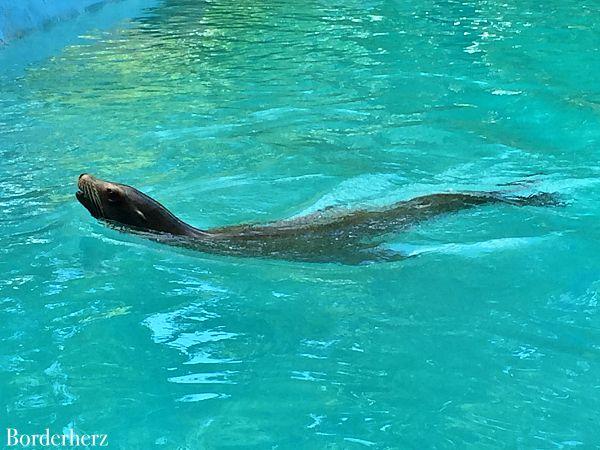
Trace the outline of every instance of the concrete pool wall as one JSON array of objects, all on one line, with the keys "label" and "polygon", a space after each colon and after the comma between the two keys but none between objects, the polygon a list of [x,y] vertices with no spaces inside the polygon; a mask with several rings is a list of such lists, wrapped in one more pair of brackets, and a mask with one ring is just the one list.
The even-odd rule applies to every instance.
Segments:
[{"label": "concrete pool wall", "polygon": [[100,6],[110,0],[0,0],[0,43],[9,41],[22,36],[31,31],[48,25],[54,22],[74,17],[86,11]]}]

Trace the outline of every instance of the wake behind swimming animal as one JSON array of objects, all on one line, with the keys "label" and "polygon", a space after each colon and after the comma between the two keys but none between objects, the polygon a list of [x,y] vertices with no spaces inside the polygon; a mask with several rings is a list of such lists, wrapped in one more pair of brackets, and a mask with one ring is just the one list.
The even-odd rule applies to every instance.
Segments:
[{"label": "wake behind swimming animal", "polygon": [[77,200],[96,218],[167,244],[186,247],[210,253],[252,257],[264,257],[315,262],[334,262],[353,264],[402,259],[402,255],[382,249],[376,238],[438,216],[478,206],[503,203],[518,206],[551,206],[560,204],[554,194],[540,193],[528,196],[510,196],[497,192],[440,193],[422,196],[396,203],[385,209],[360,210],[339,212],[321,211],[305,216],[262,224],[245,224],[202,230],[183,222],[157,201],[131,186],[105,181],[83,173],[78,180]]}]

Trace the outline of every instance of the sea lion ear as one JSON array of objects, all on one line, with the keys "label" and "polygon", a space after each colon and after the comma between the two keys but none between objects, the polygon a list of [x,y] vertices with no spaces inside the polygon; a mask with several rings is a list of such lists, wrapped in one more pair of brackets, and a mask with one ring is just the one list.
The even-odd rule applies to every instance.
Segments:
[{"label": "sea lion ear", "polygon": [[144,221],[148,221],[147,220],[144,214],[138,209],[136,209],[136,214],[141,217]]}]

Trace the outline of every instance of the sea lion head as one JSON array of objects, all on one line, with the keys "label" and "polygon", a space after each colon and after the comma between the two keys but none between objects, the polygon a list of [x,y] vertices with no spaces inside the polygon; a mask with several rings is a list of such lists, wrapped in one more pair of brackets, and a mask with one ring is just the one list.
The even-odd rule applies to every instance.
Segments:
[{"label": "sea lion head", "polygon": [[76,194],[77,199],[90,213],[94,218],[136,229],[150,231],[168,233],[178,235],[186,235],[189,231],[190,227],[177,218],[158,202],[135,188],[127,185],[106,181],[84,173],[79,176],[77,185],[79,189]]}]

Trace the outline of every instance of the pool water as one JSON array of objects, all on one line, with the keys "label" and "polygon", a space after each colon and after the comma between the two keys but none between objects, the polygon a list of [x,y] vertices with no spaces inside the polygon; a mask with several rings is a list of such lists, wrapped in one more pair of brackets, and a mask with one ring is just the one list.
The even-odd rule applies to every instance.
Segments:
[{"label": "pool water", "polygon": [[[592,448],[600,442],[600,226],[600,93],[597,71],[600,14],[594,1],[371,0],[284,2],[165,0],[139,11],[131,18],[94,26],[94,18],[119,4],[91,13],[86,27],[54,47],[33,44],[61,39],[68,24],[60,24],[0,48],[0,432],[11,426],[24,433],[56,432],[107,433],[113,449],[288,448]],[[327,206],[378,207],[432,192],[503,189],[516,193],[556,192],[566,204],[562,207],[486,206],[438,218],[390,237],[389,246],[416,256],[400,262],[353,266],[217,256],[169,247],[110,229],[94,221],[74,198],[77,175],[82,172],[133,185],[156,198],[182,218],[199,227],[272,220],[311,212]]]}]

